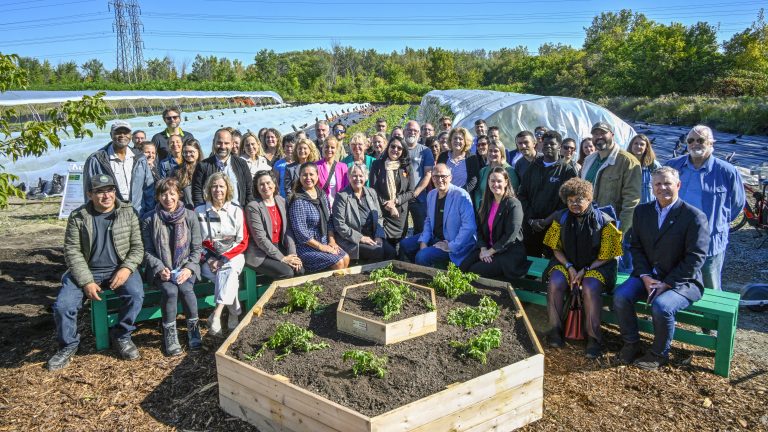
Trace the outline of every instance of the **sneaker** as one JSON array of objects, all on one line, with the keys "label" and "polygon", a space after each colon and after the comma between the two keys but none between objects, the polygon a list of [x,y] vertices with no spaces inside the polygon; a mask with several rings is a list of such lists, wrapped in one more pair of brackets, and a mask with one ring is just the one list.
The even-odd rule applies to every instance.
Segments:
[{"label": "sneaker", "polygon": [[183,352],[182,348],[178,340],[178,335],[177,333],[176,322],[168,324],[162,323],[163,343],[163,350],[166,356],[177,356],[182,354]]},{"label": "sneaker", "polygon": [[113,345],[117,351],[120,357],[124,360],[132,361],[140,358],[140,354],[138,349],[132,341],[129,335],[121,339],[113,338]]},{"label": "sneaker", "polygon": [[188,319],[187,321],[188,339],[189,349],[193,351],[200,350],[202,347],[202,337],[200,332],[199,323],[197,318],[193,319]]},{"label": "sneaker", "polygon": [[596,359],[602,356],[603,354],[602,344],[596,339],[588,336],[588,342],[585,351],[585,357],[589,359]]},{"label": "sneaker", "polygon": [[616,358],[619,363],[626,365],[632,364],[633,361],[638,357],[641,352],[640,342],[633,343],[625,343],[619,352],[617,353]]},{"label": "sneaker", "polygon": [[559,329],[551,329],[546,335],[547,345],[553,348],[561,348],[565,345]]},{"label": "sneaker", "polygon": [[220,316],[216,317],[215,312],[209,316],[208,321],[208,329],[209,329],[208,333],[209,335],[217,337],[222,335],[222,329],[221,325]]},{"label": "sneaker", "polygon": [[49,371],[53,371],[65,368],[69,364],[71,360],[74,356],[78,349],[78,344],[73,346],[65,347],[58,350],[48,361],[46,366]]},{"label": "sneaker", "polygon": [[646,370],[656,370],[668,363],[668,359],[666,357],[660,356],[654,353],[650,350],[648,350],[645,355],[638,359],[634,361],[634,365],[641,369]]},{"label": "sneaker", "polygon": [[239,315],[241,312],[240,306],[237,300],[233,305],[229,305],[228,308],[229,312],[228,317],[228,330],[234,330],[239,323]]}]

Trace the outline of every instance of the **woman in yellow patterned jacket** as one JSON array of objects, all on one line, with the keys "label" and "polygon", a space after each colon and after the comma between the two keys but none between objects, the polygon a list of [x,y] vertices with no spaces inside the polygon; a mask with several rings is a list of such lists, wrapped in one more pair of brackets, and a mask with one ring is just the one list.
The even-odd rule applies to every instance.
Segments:
[{"label": "woman in yellow patterned jacket", "polygon": [[602,334],[600,326],[600,313],[602,306],[601,295],[603,291],[612,289],[615,284],[617,272],[617,262],[615,258],[622,255],[621,240],[622,234],[616,227],[612,217],[592,205],[593,191],[592,184],[577,177],[564,182],[559,191],[560,198],[567,204],[567,208],[556,214],[553,222],[545,236],[544,243],[553,250],[554,255],[545,274],[548,296],[548,317],[551,328],[548,334],[548,344],[553,347],[563,347],[563,328],[564,297],[573,285],[581,290],[586,318],[586,331],[587,337],[586,358],[596,358],[602,355]]}]

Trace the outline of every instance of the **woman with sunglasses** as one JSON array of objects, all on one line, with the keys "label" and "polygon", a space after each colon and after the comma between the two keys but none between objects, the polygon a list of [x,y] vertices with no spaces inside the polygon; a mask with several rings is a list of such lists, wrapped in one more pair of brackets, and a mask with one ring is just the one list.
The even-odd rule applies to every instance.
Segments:
[{"label": "woman with sunglasses", "polygon": [[656,159],[652,144],[649,138],[643,134],[637,134],[631,141],[628,149],[631,154],[637,158],[640,163],[642,171],[642,183],[640,204],[656,200],[652,190],[653,189],[651,176],[654,171],[662,166]]},{"label": "woman with sunglasses", "polygon": [[412,170],[408,153],[403,140],[398,137],[392,137],[381,157],[373,162],[369,178],[370,186],[377,194],[383,214],[385,235],[388,241],[394,245],[407,234],[407,224],[408,204],[413,196],[413,185],[411,184]]},{"label": "woman with sunglasses", "polygon": [[561,148],[561,157],[563,161],[572,165],[575,169],[577,173],[580,173],[581,165],[574,159],[576,152],[576,143],[574,139],[570,138],[565,138],[562,143]]}]

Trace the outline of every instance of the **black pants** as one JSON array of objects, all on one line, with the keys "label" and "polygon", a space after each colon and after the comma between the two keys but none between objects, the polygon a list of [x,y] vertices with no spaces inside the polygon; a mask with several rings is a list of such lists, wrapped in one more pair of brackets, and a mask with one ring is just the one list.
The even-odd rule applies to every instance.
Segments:
[{"label": "black pants", "polygon": [[265,257],[264,262],[253,270],[257,271],[257,272],[273,279],[284,279],[305,274],[303,269],[296,271],[289,265],[271,258],[269,257]]},{"label": "black pants", "polygon": [[185,283],[178,285],[169,281],[162,281],[156,278],[155,284],[161,292],[161,299],[163,323],[169,324],[175,322],[178,311],[178,301],[180,295],[187,319],[198,319],[198,312],[197,299],[194,292],[194,284],[196,280],[193,274]]},{"label": "black pants", "polygon": [[528,223],[524,223],[523,228],[523,242],[528,256],[549,258],[553,255],[551,249],[543,244],[543,241],[547,231],[547,228],[541,231],[535,232]]},{"label": "black pants", "polygon": [[381,246],[375,245],[368,245],[361,243],[359,245],[359,260],[371,262],[375,262],[393,259],[395,256],[395,247],[387,241],[383,241]]}]

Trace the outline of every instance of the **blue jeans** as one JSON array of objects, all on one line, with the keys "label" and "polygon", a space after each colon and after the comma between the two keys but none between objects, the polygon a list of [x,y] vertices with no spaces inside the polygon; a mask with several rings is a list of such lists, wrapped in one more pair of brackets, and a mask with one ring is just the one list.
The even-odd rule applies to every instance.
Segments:
[{"label": "blue jeans", "polygon": [[[651,350],[654,354],[664,357],[668,356],[675,329],[675,315],[677,311],[684,309],[691,305],[691,301],[674,290],[667,290],[655,298],[652,303],[651,308],[654,331],[654,339]],[[634,305],[637,300],[646,300],[648,294],[641,278],[632,277],[615,289],[613,299],[613,305],[618,321],[622,338],[625,343],[635,343],[640,341],[637,319]]]},{"label": "blue jeans", "polygon": [[431,245],[437,242],[433,241],[428,242],[428,247],[420,250],[419,236],[415,235],[403,239],[400,243],[400,255],[401,259],[416,263],[418,265],[428,266],[432,267],[439,266],[444,268],[450,261],[450,257],[448,253]]},{"label": "blue jeans", "polygon": [[[426,202],[420,201],[417,197],[409,202],[408,211],[411,216],[413,220],[413,234],[415,235],[420,234],[423,230],[426,217]],[[426,196],[426,191],[422,192],[423,196]],[[405,231],[404,235],[407,235],[407,225]]]},{"label": "blue jeans", "polygon": [[[77,315],[83,304],[84,291],[75,284],[69,272],[62,278],[62,287],[53,306],[54,317],[56,328],[57,339],[60,348],[75,346],[79,344],[80,336],[77,330]],[[123,300],[118,315],[118,323],[113,329],[112,335],[118,339],[130,338],[131,332],[136,329],[135,320],[141,310],[144,296],[143,282],[137,271],[133,271],[123,285],[114,291]],[[103,288],[108,285],[111,274],[95,278],[95,282]]]},{"label": "blue jeans", "polygon": [[725,252],[718,253],[719,254],[707,257],[701,269],[703,281],[705,288],[710,288],[718,291],[722,290],[721,281],[721,276],[723,264],[724,264]]}]

